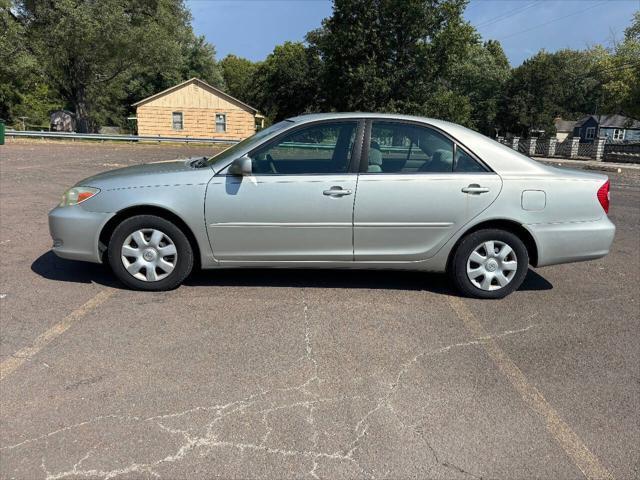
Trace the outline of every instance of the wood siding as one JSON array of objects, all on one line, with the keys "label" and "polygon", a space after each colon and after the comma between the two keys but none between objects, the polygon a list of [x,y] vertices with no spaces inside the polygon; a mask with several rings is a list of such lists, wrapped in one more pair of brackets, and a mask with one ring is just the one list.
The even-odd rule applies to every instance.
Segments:
[{"label": "wood siding", "polygon": [[[242,105],[222,97],[216,92],[192,82],[183,87],[160,96],[138,106],[137,113],[138,134],[142,136],[149,135],[210,138],[243,139],[255,133],[255,114]],[[181,112],[183,116],[183,130],[173,130],[172,117],[173,112]],[[226,132],[216,132],[216,114],[226,114]]]}]

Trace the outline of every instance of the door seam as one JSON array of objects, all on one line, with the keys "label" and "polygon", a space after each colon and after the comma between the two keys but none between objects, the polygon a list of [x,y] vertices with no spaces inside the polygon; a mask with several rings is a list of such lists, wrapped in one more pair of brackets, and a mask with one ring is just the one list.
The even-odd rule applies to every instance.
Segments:
[{"label": "door seam", "polygon": [[360,175],[359,172],[356,177],[356,182],[353,201],[352,206],[352,219],[351,223],[352,239],[352,261],[355,262],[355,208],[357,199],[359,179]]}]

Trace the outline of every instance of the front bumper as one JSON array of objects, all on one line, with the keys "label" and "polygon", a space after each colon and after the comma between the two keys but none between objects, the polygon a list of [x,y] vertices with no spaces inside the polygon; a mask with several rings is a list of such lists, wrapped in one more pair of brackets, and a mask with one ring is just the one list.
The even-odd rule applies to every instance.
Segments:
[{"label": "front bumper", "polygon": [[596,259],[606,256],[609,252],[614,238],[616,227],[605,214],[601,219],[595,221],[545,224],[528,224],[524,225],[534,237],[538,248],[538,259],[537,266],[543,266]]},{"label": "front bumper", "polygon": [[91,212],[84,210],[80,204],[75,206],[59,207],[54,208],[49,214],[49,228],[53,243],[52,251],[58,256],[65,259],[78,260],[96,263],[101,263],[101,255],[99,247],[99,236],[104,225],[116,214],[112,213]]}]

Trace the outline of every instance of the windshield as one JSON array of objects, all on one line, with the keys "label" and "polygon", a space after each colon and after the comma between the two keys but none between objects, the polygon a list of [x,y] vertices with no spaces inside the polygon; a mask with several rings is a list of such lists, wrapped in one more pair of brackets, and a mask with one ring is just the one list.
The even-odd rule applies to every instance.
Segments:
[{"label": "windshield", "polygon": [[291,120],[284,120],[259,131],[253,135],[207,159],[207,165],[211,166],[219,162],[225,161],[231,157],[235,157],[239,152],[247,150],[258,143],[263,139],[276,132],[285,128],[293,123]]}]

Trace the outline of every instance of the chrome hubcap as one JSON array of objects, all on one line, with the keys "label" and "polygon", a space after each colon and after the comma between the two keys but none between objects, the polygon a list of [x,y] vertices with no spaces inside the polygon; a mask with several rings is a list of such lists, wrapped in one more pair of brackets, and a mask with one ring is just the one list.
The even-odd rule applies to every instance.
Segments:
[{"label": "chrome hubcap", "polygon": [[512,248],[504,242],[498,241],[486,241],[474,249],[467,260],[467,275],[470,281],[478,288],[489,291],[501,289],[511,282],[515,275],[517,268],[517,258]]},{"label": "chrome hubcap", "polygon": [[125,239],[121,251],[121,260],[126,270],[134,277],[140,280],[150,282],[162,280],[172,273],[176,265],[177,259],[177,249],[170,237],[160,230],[152,229],[142,229],[134,232]]}]

